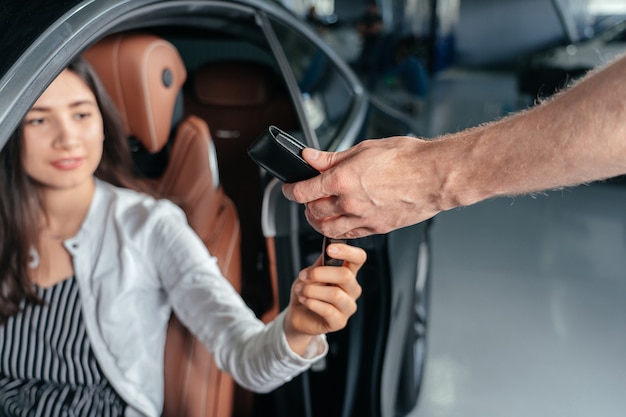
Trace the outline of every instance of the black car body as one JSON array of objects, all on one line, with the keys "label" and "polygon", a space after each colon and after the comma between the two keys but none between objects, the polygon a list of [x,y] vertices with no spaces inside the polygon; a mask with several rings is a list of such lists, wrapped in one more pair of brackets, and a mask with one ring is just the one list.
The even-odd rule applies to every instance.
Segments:
[{"label": "black car body", "polygon": [[[69,62],[97,41],[112,33],[140,30],[156,34],[172,42],[180,51],[189,73],[208,60],[240,60],[264,62],[273,68],[281,81],[280,88],[287,92],[298,125],[290,130],[309,146],[335,151],[343,150],[364,139],[412,133],[410,125],[372,104],[365,90],[346,64],[303,22],[280,5],[269,1],[249,0],[224,1],[218,0],[29,0],[25,1],[4,1],[0,4],[1,38],[0,47],[0,146],[4,146],[30,107],[46,87]],[[408,414],[416,405],[424,366],[429,274],[428,221],[387,234],[355,240],[350,243],[366,248],[368,260],[359,276],[364,292],[359,302],[359,310],[345,330],[328,336],[330,351],[326,361],[256,402],[255,415],[298,416],[396,416]],[[289,289],[295,272],[319,255],[322,239],[305,221],[302,208],[286,200],[282,195],[279,182],[267,177],[258,189],[264,195],[262,212],[251,213],[239,206],[243,228],[245,216],[260,216],[263,234],[274,238],[278,262],[279,305],[282,309],[288,302]],[[244,287],[244,297],[260,316],[269,304],[264,298],[263,250],[243,257],[261,261],[255,267],[262,277]],[[227,185],[229,175],[237,175],[237,162],[218,152],[221,181]],[[211,131],[216,139],[229,133]]]}]

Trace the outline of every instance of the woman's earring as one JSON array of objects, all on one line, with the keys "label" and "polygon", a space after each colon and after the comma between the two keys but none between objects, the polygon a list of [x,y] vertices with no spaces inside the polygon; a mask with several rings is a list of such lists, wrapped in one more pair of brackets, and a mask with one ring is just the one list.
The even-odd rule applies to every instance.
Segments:
[{"label": "woman's earring", "polygon": [[34,269],[38,267],[40,262],[40,257],[38,252],[34,246],[31,246],[29,250],[29,259],[27,265],[30,269]]}]

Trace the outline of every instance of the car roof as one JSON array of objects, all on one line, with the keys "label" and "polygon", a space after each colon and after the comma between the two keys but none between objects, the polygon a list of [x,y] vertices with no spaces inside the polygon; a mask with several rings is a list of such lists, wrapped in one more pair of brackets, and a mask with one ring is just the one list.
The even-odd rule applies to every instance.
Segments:
[{"label": "car roof", "polygon": [[3,0],[0,5],[0,24],[3,29],[0,44],[0,53],[3,58],[0,62],[0,74],[4,74],[7,70],[19,57],[33,41],[43,34],[50,24],[60,18],[67,12],[83,1],[81,0],[59,0],[52,2],[44,0],[30,0],[26,1],[10,0]]},{"label": "car roof", "polygon": [[[76,55],[106,34],[112,31],[136,28],[142,25],[158,24],[157,20],[144,23],[145,17],[171,19],[167,11],[180,10],[186,24],[192,11],[201,7],[222,8],[252,15],[257,9],[284,19],[293,20],[293,13],[276,1],[260,0],[57,0],[3,0],[0,4],[0,24],[4,28],[0,40],[0,53],[3,58],[0,62],[0,94],[4,98],[0,104],[0,126],[3,132],[13,131],[27,110],[37,97],[54,78]],[[9,137],[3,133],[0,137],[0,150]]]},{"label": "car roof", "polygon": [[[79,14],[82,8],[98,6],[101,13],[108,13],[115,9],[124,10],[126,5],[128,10],[152,3],[167,3],[166,1],[152,0],[57,0],[53,1],[45,0],[1,0],[0,5],[0,25],[3,29],[0,36],[0,54],[3,58],[0,62],[0,77],[17,61],[23,52],[57,22],[64,21],[63,16],[69,16]],[[289,13],[277,0],[230,0],[229,3],[249,4],[255,7],[261,7],[265,4],[280,8]],[[66,27],[68,32],[72,31],[73,27]],[[203,3],[202,0],[195,3]]]}]

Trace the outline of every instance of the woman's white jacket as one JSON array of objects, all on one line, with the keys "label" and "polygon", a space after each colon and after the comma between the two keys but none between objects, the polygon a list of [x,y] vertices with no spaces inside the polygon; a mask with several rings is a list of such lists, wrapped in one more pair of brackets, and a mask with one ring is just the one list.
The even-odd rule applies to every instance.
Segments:
[{"label": "woman's white jacket", "polygon": [[157,200],[139,193],[96,180],[96,191],[86,218],[77,235],[63,242],[73,259],[76,280],[79,284],[87,333],[100,366],[112,385],[128,404],[127,416],[160,416],[163,402],[164,350],[167,326],[172,311],[212,352],[219,367],[229,372],[239,384],[248,389],[260,392],[270,391],[302,372],[327,352],[328,346],[323,335],[315,339],[305,359],[290,350],[283,332],[284,311],[268,326],[258,319],[220,272],[216,260],[189,226],[181,209],[167,200]]}]

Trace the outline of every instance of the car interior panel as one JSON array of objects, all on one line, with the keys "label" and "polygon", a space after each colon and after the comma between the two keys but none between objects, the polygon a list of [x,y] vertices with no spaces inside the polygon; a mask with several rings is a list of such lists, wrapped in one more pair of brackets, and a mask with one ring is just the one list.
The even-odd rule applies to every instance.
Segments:
[{"label": "car interior panel", "polygon": [[[174,118],[175,110],[180,103],[180,91],[186,78],[186,69],[175,48],[162,38],[145,34],[121,34],[105,38],[86,51],[85,55],[95,69],[123,116],[129,136],[137,140],[146,152],[155,155],[167,150],[167,165],[158,178],[142,178],[142,182],[160,196],[171,199],[183,209],[191,225],[217,260],[225,276],[237,290],[241,290],[240,226],[237,212],[233,203],[224,193],[220,184],[216,185],[210,155],[213,151],[209,129],[202,119],[189,115],[178,121]],[[235,385],[230,375],[218,369],[208,351],[173,315],[169,325],[165,353],[165,392],[164,417],[223,417],[232,415]]]}]

